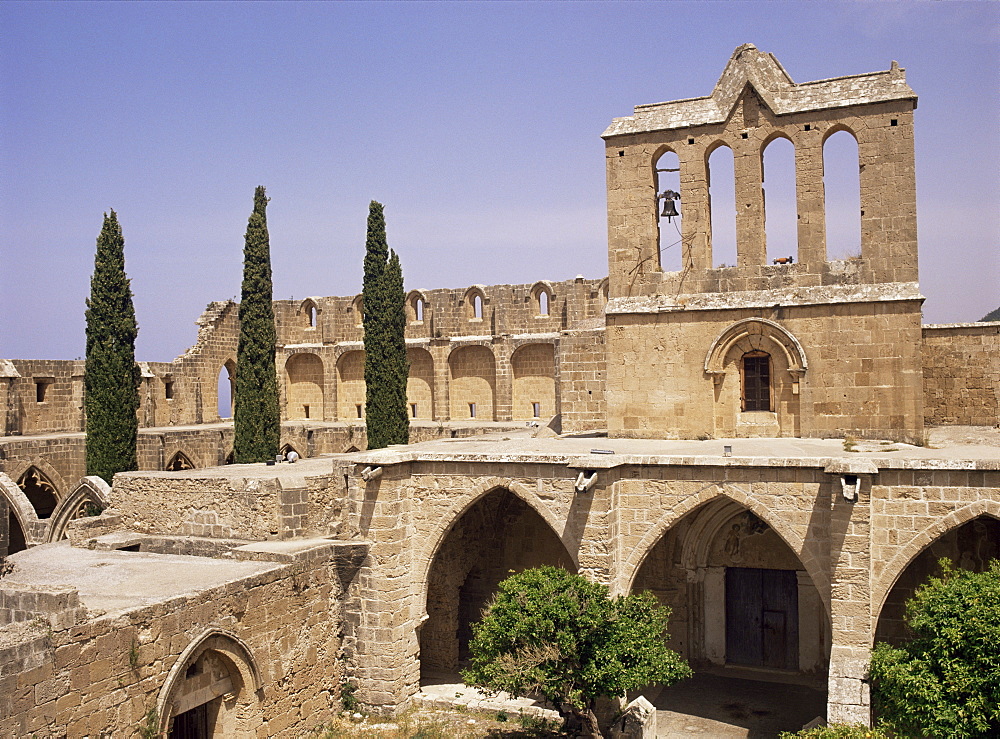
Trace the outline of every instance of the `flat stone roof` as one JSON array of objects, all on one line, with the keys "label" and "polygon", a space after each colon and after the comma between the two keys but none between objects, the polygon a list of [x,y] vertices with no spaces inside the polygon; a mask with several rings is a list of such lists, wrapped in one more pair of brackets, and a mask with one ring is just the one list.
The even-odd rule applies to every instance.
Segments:
[{"label": "flat stone roof", "polygon": [[67,541],[28,548],[12,556],[9,561],[15,565],[13,571],[5,576],[0,585],[8,583],[42,588],[71,587],[78,591],[80,601],[88,610],[91,616],[125,611],[196,594],[234,582],[280,570],[285,565],[264,561],[245,561],[141,552],[103,551],[72,547]]},{"label": "flat stone roof", "polygon": [[[531,430],[503,433],[492,433],[470,438],[441,439],[408,446],[348,455],[363,464],[390,464],[411,461],[434,461],[548,463],[599,469],[629,464],[681,465],[825,467],[845,460],[852,465],[892,469],[1000,469],[1000,430],[988,427],[944,427],[928,431],[928,446],[921,447],[898,442],[861,440],[848,444],[843,439],[751,438],[683,440],[608,438],[595,433],[543,438],[530,437]],[[725,456],[725,446],[731,447],[731,456]]]}]

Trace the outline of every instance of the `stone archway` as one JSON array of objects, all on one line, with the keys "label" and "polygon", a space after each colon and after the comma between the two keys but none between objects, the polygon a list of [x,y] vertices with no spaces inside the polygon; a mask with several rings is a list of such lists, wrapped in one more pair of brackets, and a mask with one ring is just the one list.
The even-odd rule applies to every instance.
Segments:
[{"label": "stone archway", "polygon": [[830,624],[825,606],[804,564],[778,531],[748,508],[727,497],[721,495],[695,508],[669,527],[647,553],[633,580],[633,590],[648,590],[671,609],[671,646],[696,665],[747,668],[794,673],[824,673],[829,660]]},{"label": "stone archway", "polygon": [[181,654],[171,669],[161,689],[157,703],[161,736],[198,737],[254,735],[261,724],[258,697],[263,684],[256,664],[248,645],[232,633],[211,627],[192,641]]},{"label": "stone archway", "polygon": [[431,562],[427,577],[426,600],[427,617],[419,633],[421,671],[455,672],[466,658],[472,622],[477,620],[499,582],[513,573],[544,564],[558,566],[574,571],[573,560],[558,536],[545,519],[526,502],[506,488],[496,488],[480,498],[457,519],[442,540]]},{"label": "stone archway", "polygon": [[957,568],[980,572],[985,571],[994,559],[1000,558],[1000,519],[988,514],[983,514],[955,526],[928,543],[901,571],[886,596],[878,615],[874,640],[897,645],[907,637],[904,619],[906,602],[929,577],[939,573],[939,560],[948,558]]},{"label": "stone archway", "polygon": [[31,466],[18,478],[17,483],[34,509],[39,519],[46,519],[50,517],[58,505],[59,497],[56,487],[45,474],[35,466]]}]

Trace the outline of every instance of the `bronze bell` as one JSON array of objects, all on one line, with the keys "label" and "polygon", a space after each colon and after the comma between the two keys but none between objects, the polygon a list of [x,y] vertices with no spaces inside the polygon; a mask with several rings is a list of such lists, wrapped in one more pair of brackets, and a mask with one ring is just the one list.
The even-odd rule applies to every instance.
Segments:
[{"label": "bronze bell", "polygon": [[680,215],[676,207],[674,199],[668,197],[664,199],[664,205],[662,210],[661,217],[667,217],[668,224],[672,218]]}]

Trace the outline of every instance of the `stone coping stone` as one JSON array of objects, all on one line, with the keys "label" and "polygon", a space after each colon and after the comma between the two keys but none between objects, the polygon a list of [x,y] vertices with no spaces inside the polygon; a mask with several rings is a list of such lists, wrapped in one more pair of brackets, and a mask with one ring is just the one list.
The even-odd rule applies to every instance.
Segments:
[{"label": "stone coping stone", "polygon": [[235,559],[253,561],[308,562],[333,559],[339,555],[352,555],[359,554],[363,557],[370,547],[370,543],[362,541],[347,541],[324,538],[312,538],[308,539],[293,539],[278,541],[255,542],[236,547],[232,551],[232,555]]}]

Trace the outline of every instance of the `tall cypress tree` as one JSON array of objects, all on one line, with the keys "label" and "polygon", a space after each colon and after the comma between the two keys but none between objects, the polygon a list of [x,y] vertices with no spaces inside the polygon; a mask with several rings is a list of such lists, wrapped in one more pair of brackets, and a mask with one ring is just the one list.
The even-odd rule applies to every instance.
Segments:
[{"label": "tall cypress tree", "polygon": [[135,361],[134,345],[138,330],[129,282],[125,272],[124,239],[115,211],[111,210],[109,215],[105,213],[102,229],[97,240],[95,264],[86,312],[85,410],[86,414],[86,474],[99,476],[110,483],[115,472],[137,470],[137,442],[140,370]]},{"label": "tall cypress tree", "polygon": [[245,236],[244,265],[241,299],[239,310],[240,330],[237,359],[233,416],[234,420],[234,462],[239,463],[261,462],[274,458],[279,447],[280,422],[275,360],[276,333],[272,299],[272,277],[266,216],[267,199],[263,185],[255,189],[253,212],[249,219]]},{"label": "tall cypress tree", "polygon": [[408,442],[409,422],[406,401],[406,388],[409,366],[406,354],[403,279],[399,256],[387,248],[383,205],[372,200],[368,216],[363,288],[367,442],[369,450]]}]

